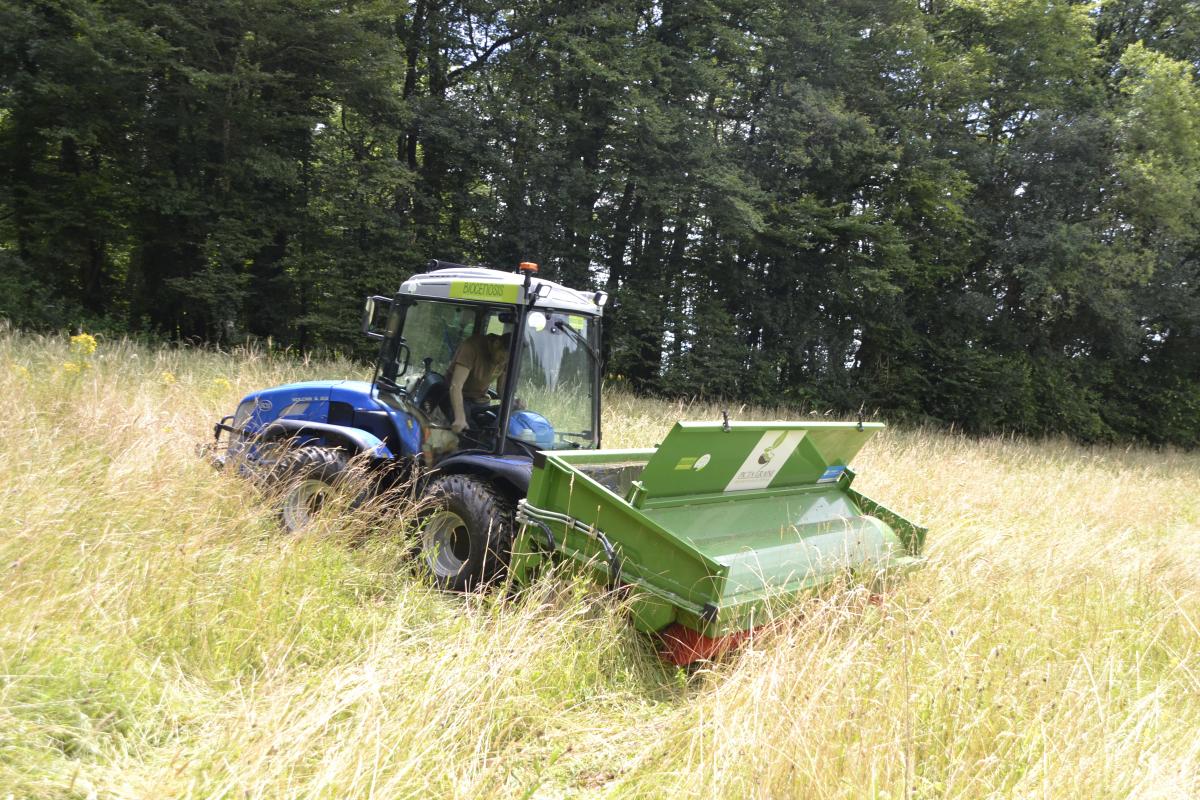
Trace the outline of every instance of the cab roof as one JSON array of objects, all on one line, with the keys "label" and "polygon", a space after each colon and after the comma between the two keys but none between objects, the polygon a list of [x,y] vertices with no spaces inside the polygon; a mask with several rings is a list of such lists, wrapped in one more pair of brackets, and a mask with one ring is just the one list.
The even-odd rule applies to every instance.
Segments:
[{"label": "cab roof", "polygon": [[[412,276],[403,282],[400,288],[400,294],[426,298],[509,304],[525,302],[524,284],[525,277],[521,274],[479,267],[441,269]],[[603,293],[578,291],[535,276],[531,282],[531,291],[541,294],[533,305],[538,308],[567,311],[599,316],[603,307],[595,301]]]}]

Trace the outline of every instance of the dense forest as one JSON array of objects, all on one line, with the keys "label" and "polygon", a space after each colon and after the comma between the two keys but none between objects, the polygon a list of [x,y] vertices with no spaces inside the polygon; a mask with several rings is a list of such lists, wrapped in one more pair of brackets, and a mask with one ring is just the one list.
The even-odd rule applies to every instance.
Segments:
[{"label": "dense forest", "polygon": [[504,7],[481,0],[0,0],[0,317],[33,329],[84,328],[227,345],[268,337],[279,346],[366,352],[356,332],[362,295],[389,292],[432,257],[509,268],[521,260],[538,261],[547,277],[613,294],[605,345],[608,375],[640,392],[878,411],[892,418],[949,422],[970,431],[1062,432],[1084,440],[1134,439],[1200,444],[1200,4],[1197,0],[848,0],[543,0]]}]

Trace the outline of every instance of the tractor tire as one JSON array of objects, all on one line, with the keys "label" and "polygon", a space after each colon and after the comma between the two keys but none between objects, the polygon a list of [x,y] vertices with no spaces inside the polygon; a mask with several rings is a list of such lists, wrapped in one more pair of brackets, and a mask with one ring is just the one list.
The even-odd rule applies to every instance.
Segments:
[{"label": "tractor tire", "polygon": [[513,504],[486,481],[470,475],[454,474],[439,477],[429,485],[427,495],[431,498],[432,508],[425,515],[419,533],[419,565],[440,588],[465,593],[486,587],[504,574],[510,557],[514,529]]},{"label": "tractor tire", "polygon": [[274,465],[269,474],[268,483],[282,491],[279,511],[281,524],[288,533],[296,534],[305,529],[313,520],[334,492],[347,476],[349,470],[346,454],[341,450],[317,446],[304,446],[288,452]]}]

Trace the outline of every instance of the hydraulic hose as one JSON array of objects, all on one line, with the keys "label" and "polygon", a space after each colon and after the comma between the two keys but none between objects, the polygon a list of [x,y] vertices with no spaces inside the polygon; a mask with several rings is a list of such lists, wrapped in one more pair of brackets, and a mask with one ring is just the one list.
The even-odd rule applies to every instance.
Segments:
[{"label": "hydraulic hose", "polygon": [[549,525],[539,520],[518,518],[518,521],[524,524],[530,524],[538,528],[542,531],[546,538],[547,553],[552,556],[557,548],[555,537]]},{"label": "hydraulic hose", "polygon": [[602,531],[567,515],[536,508],[523,499],[518,502],[517,521],[523,524],[532,524],[538,527],[545,533],[552,548],[556,548],[555,540],[547,522],[556,522],[563,525],[569,530],[576,530],[598,541],[605,554],[609,573],[608,589],[616,591],[621,585],[622,562],[612,544]]}]

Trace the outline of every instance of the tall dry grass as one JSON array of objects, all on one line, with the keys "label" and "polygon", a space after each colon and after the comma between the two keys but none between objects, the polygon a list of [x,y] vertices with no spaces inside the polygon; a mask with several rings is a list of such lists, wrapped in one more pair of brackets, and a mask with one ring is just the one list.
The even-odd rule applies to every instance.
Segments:
[{"label": "tall dry grass", "polygon": [[[979,441],[925,431],[887,431],[857,461],[860,488],[930,527],[928,567],[897,587],[879,608],[852,590],[810,602],[794,618],[723,663],[690,676],[662,665],[612,601],[587,584],[551,579],[517,600],[441,595],[404,569],[404,520],[358,514],[326,519],[301,538],[284,537],[256,489],[205,467],[192,448],[245,391],[288,380],[360,374],[349,362],[308,364],[256,351],[227,355],[101,341],[95,354],[71,353],[65,341],[0,333],[0,390],[8,409],[0,442],[0,797],[1192,797],[1200,795],[1200,461],[1196,454],[999,439]],[[719,408],[651,402],[617,394],[609,398],[605,422],[609,446],[654,445],[677,417],[717,419]],[[778,413],[734,408],[736,419]]]}]

